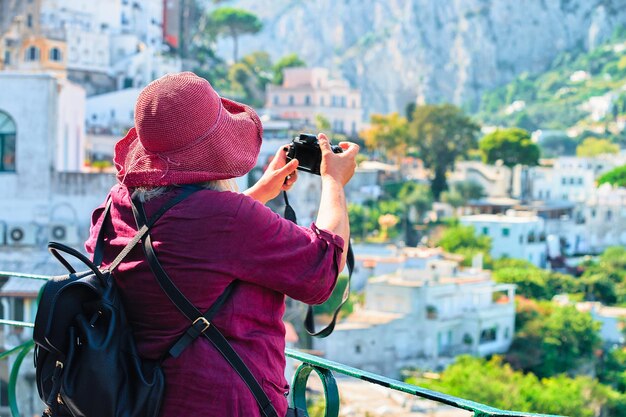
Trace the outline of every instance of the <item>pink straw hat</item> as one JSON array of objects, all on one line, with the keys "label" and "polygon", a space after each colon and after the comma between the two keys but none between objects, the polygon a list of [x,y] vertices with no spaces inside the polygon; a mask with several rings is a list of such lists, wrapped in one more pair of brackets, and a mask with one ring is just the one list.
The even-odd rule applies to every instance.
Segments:
[{"label": "pink straw hat", "polygon": [[248,106],[219,97],[208,81],[190,72],[184,72],[164,76],[152,82],[140,93],[135,108],[135,126],[115,146],[114,162],[118,170],[117,177],[120,182],[129,187],[142,186],[159,186],[175,184],[186,184],[239,177],[250,171],[256,163],[262,140],[262,124],[257,114]]}]

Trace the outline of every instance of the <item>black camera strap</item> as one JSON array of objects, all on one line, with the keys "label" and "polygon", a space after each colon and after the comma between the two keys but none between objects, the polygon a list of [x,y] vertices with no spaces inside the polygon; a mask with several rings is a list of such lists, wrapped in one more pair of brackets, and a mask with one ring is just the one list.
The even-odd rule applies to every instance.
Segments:
[{"label": "black camera strap", "polygon": [[[349,298],[350,292],[350,284],[355,262],[351,243],[349,240],[346,264],[348,271],[348,279],[343,293],[341,302],[334,311],[331,322],[324,328],[318,331],[315,330],[315,323],[313,307],[314,306],[308,305],[307,312],[304,322],[306,331],[312,336],[322,338],[329,336],[333,332],[340,310]],[[295,212],[289,202],[286,191],[283,191],[283,196],[285,204],[284,218],[297,224],[297,220]]]}]

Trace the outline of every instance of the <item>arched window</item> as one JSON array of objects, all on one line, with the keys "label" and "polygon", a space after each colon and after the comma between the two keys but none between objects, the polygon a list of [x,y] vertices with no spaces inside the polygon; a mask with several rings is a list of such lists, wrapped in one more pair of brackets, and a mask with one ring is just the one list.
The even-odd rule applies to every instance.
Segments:
[{"label": "arched window", "polygon": [[0,172],[14,172],[16,169],[15,159],[16,161],[16,127],[12,118],[7,114],[0,111]]},{"label": "arched window", "polygon": [[49,58],[51,61],[55,61],[58,62],[62,61],[62,54],[60,49],[56,47],[54,47],[50,50],[49,54]]},{"label": "arched window", "polygon": [[25,50],[25,61],[38,61],[40,57],[40,49],[34,46],[31,46]]}]

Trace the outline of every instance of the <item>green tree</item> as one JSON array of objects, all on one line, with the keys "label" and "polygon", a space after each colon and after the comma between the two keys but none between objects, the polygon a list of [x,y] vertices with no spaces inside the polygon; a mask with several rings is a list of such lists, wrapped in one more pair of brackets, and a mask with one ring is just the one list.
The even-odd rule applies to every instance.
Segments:
[{"label": "green tree", "polygon": [[265,99],[265,86],[270,81],[271,71],[271,60],[269,54],[261,51],[257,51],[243,57],[240,62],[231,65],[228,71],[228,80],[230,83],[230,90],[243,96],[242,101],[253,106],[259,107],[263,106]]},{"label": "green tree", "polygon": [[626,303],[626,248],[619,246],[607,248],[597,261],[588,261],[583,264],[584,270],[582,277],[580,278],[581,283],[585,285],[587,299],[596,301],[600,301],[606,304],[621,304]]},{"label": "green tree", "polygon": [[558,294],[562,294],[584,292],[584,286],[581,282],[570,275],[545,270],[541,269],[526,261],[522,260],[514,260],[499,260],[495,262],[494,268],[493,277],[496,282],[517,284],[516,293],[524,297],[540,300],[549,300]]},{"label": "green tree", "polygon": [[499,129],[483,137],[480,142],[479,146],[485,163],[493,164],[498,161],[501,160],[505,166],[512,168],[518,164],[534,166],[538,164],[540,153],[539,147],[532,142],[529,132],[525,130],[517,128],[511,128],[507,129]]},{"label": "green tree", "polygon": [[283,70],[290,67],[306,67],[306,64],[297,54],[293,53],[285,56],[278,60],[274,65],[272,69],[273,73],[273,84],[280,85],[283,83],[283,79],[284,75]]},{"label": "green tree", "polygon": [[414,223],[421,223],[424,215],[432,206],[433,200],[430,188],[426,185],[410,181],[406,181],[398,193],[397,198],[401,201],[404,206],[403,225],[405,232],[405,243],[409,246],[415,246],[418,242],[418,237],[414,228]]},{"label": "green tree", "polygon": [[542,140],[539,145],[541,152],[544,157],[572,156],[576,154],[576,150],[577,144],[576,140],[566,135],[555,135],[553,136],[549,136]]},{"label": "green tree", "polygon": [[532,372],[541,377],[548,377],[567,372],[576,373],[576,369],[582,365],[594,363],[593,352],[600,347],[601,341],[598,333],[600,325],[594,321],[589,313],[579,311],[573,306],[560,306],[547,302],[536,303],[531,301],[523,304],[525,310],[522,324],[518,323],[518,329],[510,349],[507,355],[507,361],[517,368],[526,371]]},{"label": "green tree", "polygon": [[408,131],[408,120],[397,113],[393,113],[388,115],[373,114],[370,118],[370,127],[361,133],[362,136],[368,149],[375,150],[391,159],[397,159],[405,154],[407,149]]},{"label": "green tree", "polygon": [[458,254],[464,257],[463,265],[467,266],[471,265],[472,258],[477,254],[482,253],[484,257],[484,262],[485,266],[489,266],[491,262],[489,255],[491,248],[491,238],[484,235],[476,235],[475,231],[473,226],[469,226],[457,225],[446,229],[442,234],[440,239],[435,243],[448,252]]},{"label": "green tree", "polygon": [[467,226],[460,225],[448,228],[443,233],[440,240],[436,243],[449,253],[457,253],[464,249],[476,249],[488,253],[491,249],[491,238],[485,235],[476,235],[475,230],[473,226]]},{"label": "green tree", "polygon": [[606,183],[610,184],[617,187],[626,187],[626,165],[615,168],[599,177],[597,181],[599,185]]},{"label": "green tree", "polygon": [[318,131],[324,132],[328,134],[330,134],[331,128],[331,124],[329,120],[324,115],[320,114],[316,114],[315,117],[315,126]]},{"label": "green tree", "polygon": [[[538,146],[532,142],[530,135],[526,130],[515,128],[499,129],[483,137],[479,145],[484,163],[494,164],[498,161],[502,161],[504,165],[511,169],[518,164],[531,166],[538,165],[540,154],[540,150]],[[510,175],[509,194],[512,190],[513,184],[513,175]]]},{"label": "green tree", "polygon": [[255,14],[243,9],[228,7],[221,7],[212,11],[208,18],[208,27],[211,32],[220,35],[231,37],[233,40],[233,62],[238,62],[238,41],[240,35],[247,34],[254,34],[259,32],[262,28],[262,23]]},{"label": "green tree", "polygon": [[467,356],[461,356],[443,372],[438,380],[419,380],[412,378],[408,382],[456,396],[487,404],[494,407],[510,410],[555,414],[573,417],[595,417],[599,415],[617,415],[619,402],[623,402],[623,396],[588,376],[579,376],[575,378],[559,375],[551,378],[539,379],[531,373],[527,374],[514,370],[502,361],[501,357],[495,356],[489,360]]},{"label": "green tree", "polygon": [[617,154],[619,151],[619,145],[613,144],[610,140],[606,139],[602,139],[591,137],[589,137],[582,142],[576,149],[576,155],[580,157],[592,157],[604,154]]},{"label": "green tree", "polygon": [[466,181],[462,181],[456,182],[452,185],[451,190],[443,192],[441,195],[441,200],[446,203],[447,203],[456,208],[465,205],[468,201],[482,198],[485,194],[482,185],[474,181],[468,180]]},{"label": "green tree", "polygon": [[435,200],[439,200],[440,194],[447,189],[446,172],[454,167],[454,162],[459,158],[467,155],[468,151],[476,147],[479,126],[463,113],[458,107],[448,104],[432,105],[417,106],[413,114],[413,119],[409,124],[409,130],[408,137],[411,145],[415,147],[425,166],[433,171],[434,175],[431,181],[431,189]]}]

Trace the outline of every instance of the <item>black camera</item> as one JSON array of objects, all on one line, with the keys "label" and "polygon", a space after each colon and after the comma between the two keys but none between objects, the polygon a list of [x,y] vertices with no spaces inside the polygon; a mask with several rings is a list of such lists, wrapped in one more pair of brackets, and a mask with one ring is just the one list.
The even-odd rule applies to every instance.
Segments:
[{"label": "black camera", "polygon": [[[287,155],[287,161],[291,161],[293,159],[297,159],[299,162],[297,169],[308,172],[313,174],[320,175],[320,168],[322,157],[320,147],[316,135],[300,133],[299,137],[295,137],[289,147]],[[331,148],[334,153],[342,153],[343,149],[337,145],[331,145]]]}]

